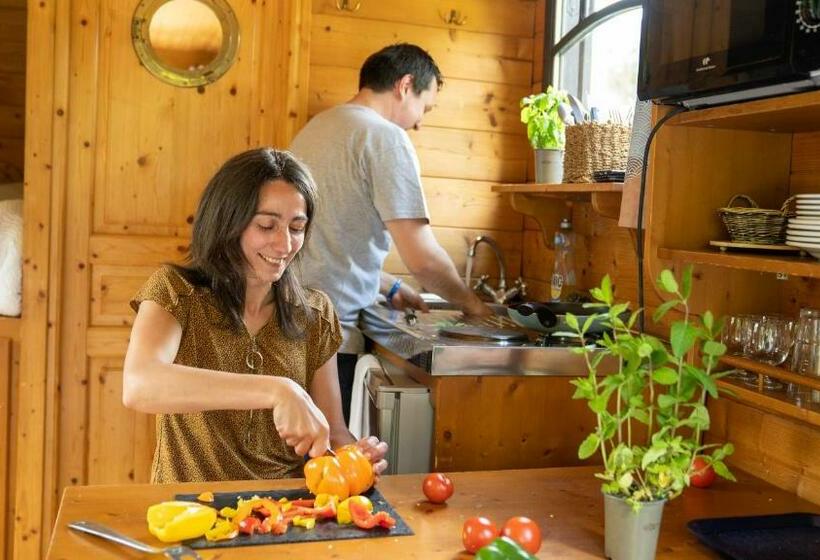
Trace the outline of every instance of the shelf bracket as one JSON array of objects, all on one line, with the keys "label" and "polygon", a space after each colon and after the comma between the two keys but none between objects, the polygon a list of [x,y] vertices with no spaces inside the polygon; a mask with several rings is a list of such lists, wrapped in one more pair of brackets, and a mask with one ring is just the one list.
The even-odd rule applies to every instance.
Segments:
[{"label": "shelf bracket", "polygon": [[619,219],[622,193],[617,192],[592,192],[591,197],[592,209],[598,214],[604,217],[615,219]]},{"label": "shelf bracket", "polygon": [[511,204],[513,209],[520,213],[534,218],[539,223],[546,247],[553,247],[553,235],[563,218],[570,218],[572,202],[561,198],[551,198],[540,196],[532,196],[522,193],[511,193]]}]

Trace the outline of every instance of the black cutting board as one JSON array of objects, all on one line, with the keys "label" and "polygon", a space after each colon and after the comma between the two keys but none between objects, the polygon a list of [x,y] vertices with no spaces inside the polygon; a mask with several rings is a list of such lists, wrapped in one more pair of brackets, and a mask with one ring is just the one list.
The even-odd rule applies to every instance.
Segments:
[{"label": "black cutting board", "polygon": [[[203,537],[184,543],[194,549],[223,548],[240,546],[319,541],[394,536],[411,535],[415,534],[375,487],[362,494],[370,499],[374,506],[374,511],[385,511],[397,521],[393,529],[375,528],[367,530],[358,528],[354,524],[340,525],[333,519],[322,521],[318,520],[314,528],[309,530],[299,527],[290,526],[284,535],[260,534],[248,535],[240,534],[234,539],[212,542],[208,541]],[[256,495],[277,500],[284,497],[290,500],[312,497],[307,489],[292,490],[250,491],[246,492],[214,493],[214,503],[207,504],[218,510],[226,506],[236,508],[238,498],[249,499]],[[197,494],[179,494],[175,496],[176,500],[197,502]]]},{"label": "black cutting board", "polygon": [[723,558],[735,560],[820,560],[820,515],[805,513],[789,513],[777,515],[702,519],[690,521],[688,527],[705,545],[720,553]]}]

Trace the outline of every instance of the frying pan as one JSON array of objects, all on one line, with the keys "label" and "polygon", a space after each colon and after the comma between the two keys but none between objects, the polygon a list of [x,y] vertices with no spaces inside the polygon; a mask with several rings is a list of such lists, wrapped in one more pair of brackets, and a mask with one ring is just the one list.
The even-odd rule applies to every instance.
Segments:
[{"label": "frying pan", "polygon": [[[508,307],[508,315],[517,325],[543,333],[550,333],[562,331],[575,332],[566,322],[565,317],[567,313],[571,313],[578,318],[579,324],[583,325],[587,318],[596,313],[602,313],[604,308],[585,308],[582,303],[552,302],[529,302]],[[603,318],[593,322],[588,330],[589,333],[600,333],[606,330]]]}]

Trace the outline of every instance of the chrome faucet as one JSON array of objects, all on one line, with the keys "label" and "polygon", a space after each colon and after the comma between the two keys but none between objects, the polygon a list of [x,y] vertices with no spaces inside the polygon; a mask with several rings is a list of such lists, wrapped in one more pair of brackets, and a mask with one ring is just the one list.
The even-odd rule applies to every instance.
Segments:
[{"label": "chrome faucet", "polygon": [[[515,282],[513,288],[507,289],[506,285],[506,279],[505,268],[500,248],[494,239],[488,236],[481,235],[475,238],[468,249],[465,276],[465,284],[470,287],[475,291],[491,297],[494,302],[498,304],[503,304],[509,301],[514,297],[518,295],[524,297],[526,293],[526,285],[520,277]],[[493,251],[496,259],[499,272],[499,279],[497,289],[493,289],[488,283],[489,275],[484,274],[471,286],[471,277],[472,269],[477,247],[482,242],[488,244]]]}]

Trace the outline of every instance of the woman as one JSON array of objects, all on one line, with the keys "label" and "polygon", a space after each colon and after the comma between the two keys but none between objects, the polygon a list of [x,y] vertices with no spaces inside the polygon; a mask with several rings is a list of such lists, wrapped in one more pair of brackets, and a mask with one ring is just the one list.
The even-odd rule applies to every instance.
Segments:
[{"label": "woman", "polygon": [[[332,304],[322,292],[303,289],[290,268],[307,238],[315,207],[316,187],[307,170],[289,153],[266,148],[247,151],[228,160],[205,187],[195,218],[187,266],[165,265],[153,274],[130,304],[137,311],[124,364],[123,399],[125,406],[143,412],[157,414],[157,440],[151,481],[160,482],[277,478],[300,475],[304,455],[319,456],[334,447],[354,441],[342,418],[335,354],[341,342],[340,325]],[[387,445],[372,437],[357,442],[379,473],[384,470]]]}]

